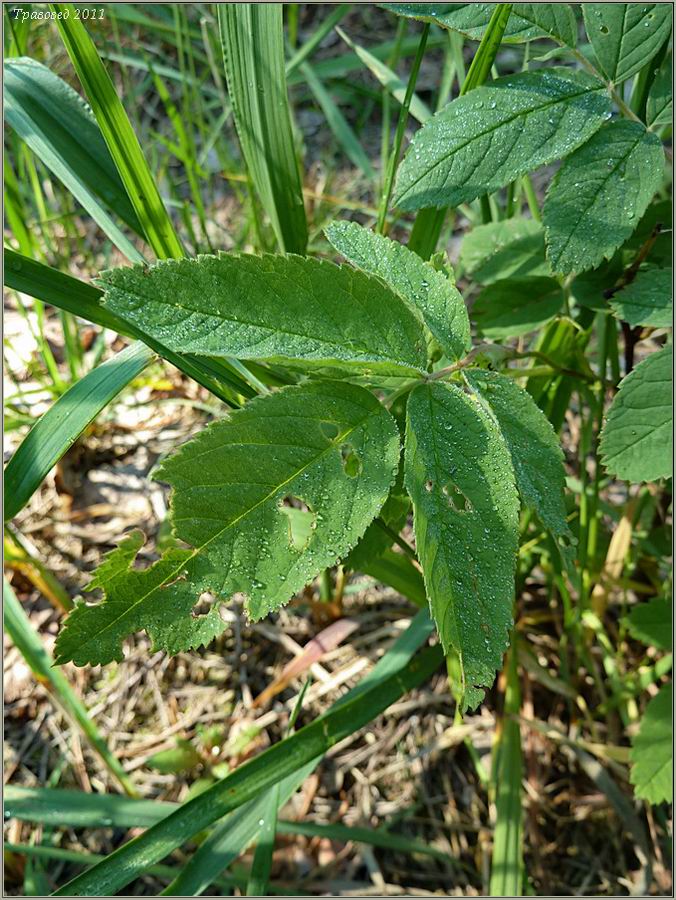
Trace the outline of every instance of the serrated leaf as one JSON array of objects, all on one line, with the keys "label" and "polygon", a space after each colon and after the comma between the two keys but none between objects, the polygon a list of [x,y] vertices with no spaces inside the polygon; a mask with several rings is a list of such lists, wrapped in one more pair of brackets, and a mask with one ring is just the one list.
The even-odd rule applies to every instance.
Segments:
[{"label": "serrated leaf", "polygon": [[543,208],[548,258],[554,271],[563,274],[584,271],[595,267],[608,258],[629,238],[663,180],[664,155],[660,140],[640,123],[619,119],[605,125],[582,147],[568,157],[550,185]]},{"label": "serrated leaf", "polygon": [[528,393],[522,389],[511,378],[492,372],[474,369],[465,371],[466,378],[495,418],[511,456],[518,490],[525,505],[534,510],[543,526],[551,532],[567,564],[571,565],[573,557],[573,538],[566,519],[566,509],[564,501],[565,475],[563,453],[558,439],[550,422]]},{"label": "serrated leaf", "polygon": [[472,276],[472,280],[482,284],[488,284],[513,276],[549,276],[551,271],[545,257],[544,230],[542,224],[534,220],[517,217],[476,226],[467,233],[461,245],[460,260],[467,274]]},{"label": "serrated leaf", "polygon": [[499,189],[532,169],[566,155],[590,138],[610,114],[610,99],[599,81],[583,73],[564,70],[552,70],[520,73],[497,79],[458,98],[440,111],[416,133],[398,171],[395,201],[401,208],[413,210],[425,207],[455,206]]},{"label": "serrated leaf", "polygon": [[362,270],[380,277],[409,303],[419,310],[427,326],[450,359],[456,360],[465,356],[471,346],[469,320],[464,302],[453,281],[405,246],[373,232],[354,222],[334,222],[326,230],[326,236],[333,246],[347,259]]},{"label": "serrated leaf", "polygon": [[618,392],[609,410],[601,436],[600,449],[604,465],[610,473],[628,481],[639,482],[671,477],[673,448],[672,397],[672,348],[668,346],[649,356],[621,381]]},{"label": "serrated leaf", "polygon": [[673,94],[672,55],[670,52],[663,61],[650,88],[646,104],[646,122],[652,128],[667,126],[672,123],[673,115]]},{"label": "serrated leaf", "polygon": [[[162,463],[155,476],[173,487],[170,517],[177,537],[192,549],[171,549],[149,568],[139,569],[133,565],[144,538],[138,531],[127,537],[98,569],[90,587],[104,589],[106,599],[93,606],[78,605],[69,617],[57,641],[58,662],[72,660],[77,665],[102,664],[122,657],[121,642],[129,634],[145,628],[156,647],[173,653],[206,644],[225,628],[217,607],[239,591],[246,594],[246,611],[253,621],[280,607],[323,569],[334,564],[350,551],[384,503],[394,478],[399,456],[399,436],[395,421],[373,395],[359,386],[337,382],[311,382],[262,397],[210,426]],[[307,508],[315,517],[308,542],[301,548],[290,532],[287,508]],[[214,598],[210,610],[200,615],[194,610],[204,593]]]},{"label": "serrated leaf", "polygon": [[634,785],[636,795],[653,804],[671,800],[673,792],[672,695],[672,684],[665,684],[660,689],[657,695],[651,699],[646,708],[638,733],[634,739],[631,757],[633,764],[629,780]]},{"label": "serrated leaf", "polygon": [[472,310],[473,315],[482,334],[491,340],[496,340],[519,336],[533,331],[539,328],[560,311],[562,307],[564,296],[561,286],[555,279],[543,277],[530,277],[528,278],[512,278],[492,283],[482,290],[475,301]]},{"label": "serrated leaf", "polygon": [[[571,8],[561,4],[538,3],[534,4],[513,4],[503,39],[504,43],[518,43],[540,38],[551,37],[573,47],[576,43],[576,21]],[[458,32],[473,40],[481,40],[497,4],[490,3],[444,4],[408,3],[383,3],[379,5],[397,14],[433,23]]]},{"label": "serrated leaf", "polygon": [[654,266],[648,266],[640,269],[633,281],[614,295],[610,303],[613,313],[620,319],[632,326],[671,327],[673,318],[673,272],[671,268],[661,268]]},{"label": "serrated leaf", "polygon": [[647,602],[642,602],[633,607],[625,620],[630,634],[636,639],[649,646],[653,646],[665,650],[671,650],[672,644],[672,604],[666,597],[656,597]]},{"label": "serrated leaf", "polygon": [[494,422],[480,405],[454,385],[428,384],[415,388],[408,401],[405,465],[405,484],[413,502],[417,553],[423,569],[428,600],[446,654],[457,654],[460,661],[466,705],[474,705],[481,699],[482,689],[492,684],[508,642],[508,632],[512,622],[515,561],[518,539],[518,516],[519,504],[509,452]]},{"label": "serrated leaf", "polygon": [[105,306],[175,351],[209,356],[264,360],[273,363],[295,363],[305,369],[333,368],[358,374],[405,375],[426,370],[425,337],[421,321],[399,296],[387,288],[381,281],[350,267],[297,256],[220,254],[189,259],[163,261],[152,267],[125,267],[102,272],[99,282],[105,289]]},{"label": "serrated leaf", "polygon": [[672,6],[667,3],[646,4],[636,3],[621,4],[613,3],[582,3],[582,9],[586,31],[601,68],[611,82],[618,84],[637,72],[655,55],[669,35],[672,21]]}]

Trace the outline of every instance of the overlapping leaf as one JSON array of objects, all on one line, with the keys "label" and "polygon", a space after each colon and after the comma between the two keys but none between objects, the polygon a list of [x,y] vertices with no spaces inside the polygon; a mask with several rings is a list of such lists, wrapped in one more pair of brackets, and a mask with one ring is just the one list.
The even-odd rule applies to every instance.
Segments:
[{"label": "overlapping leaf", "polygon": [[543,325],[561,310],[564,298],[561,286],[555,279],[544,277],[527,277],[525,278],[510,278],[489,284],[479,295],[474,304],[472,312],[483,335],[492,340],[498,340],[522,335],[533,331]]},{"label": "overlapping leaf", "polygon": [[449,358],[457,360],[466,354],[470,346],[470,331],[469,320],[463,299],[452,281],[403,245],[366,229],[354,222],[334,222],[326,230],[327,237],[335,248],[346,258],[362,270],[381,277],[389,286],[420,311],[426,324]]},{"label": "overlapping leaf", "polygon": [[600,450],[605,467],[612,474],[629,481],[638,482],[670,477],[672,473],[673,439],[672,398],[672,347],[666,347],[643,360],[620,384],[619,390],[609,410],[606,423],[601,436]]},{"label": "overlapping leaf", "polygon": [[536,276],[547,276],[552,273],[545,258],[544,230],[542,224],[532,219],[520,218],[510,218],[477,226],[467,233],[462,242],[460,260],[464,266],[466,273],[472,276],[472,280],[481,284],[488,284],[511,277]]},{"label": "overlapping leaf", "polygon": [[[248,616],[255,620],[278,608],[324,568],[334,564],[353,547],[386,499],[394,477],[399,455],[399,436],[395,421],[371,393],[357,386],[338,382],[312,382],[254,400],[225,420],[214,423],[163,463],[155,476],[173,486],[171,518],[177,538],[191,549],[173,548],[147,569],[133,567],[144,538],[134,532],[100,566],[90,587],[103,589],[106,599],[93,606],[79,605],[71,614],[56,644],[59,662],[102,664],[121,657],[121,641],[130,633],[146,628],[155,646],[173,652],[207,643],[225,627],[217,606],[237,592],[245,593]],[[308,539],[301,545],[293,532],[288,511],[303,508],[314,516]],[[201,616],[193,611],[205,594],[217,599]]]},{"label": "overlapping leaf", "polygon": [[671,683],[662,686],[658,694],[653,697],[646,708],[638,733],[634,740],[631,755],[633,764],[630,779],[635,788],[636,795],[647,800],[651,803],[658,803],[671,800],[673,791],[672,690]]},{"label": "overlapping leaf", "polygon": [[521,73],[497,79],[458,98],[439,112],[415,134],[398,173],[395,202],[404,209],[438,206],[454,206],[500,188],[532,169],[566,155],[589,139],[610,115],[610,99],[599,81],[583,73],[560,70]]},{"label": "overlapping leaf", "polygon": [[572,564],[572,535],[566,520],[566,509],[564,501],[565,473],[560,443],[549,421],[530,395],[519,387],[512,379],[493,372],[475,369],[466,371],[467,381],[478,393],[497,421],[502,436],[510,452],[518,489],[525,504],[534,510],[542,523],[552,533],[567,564]]},{"label": "overlapping leaf", "polygon": [[[549,37],[571,46],[576,44],[577,31],[574,13],[570,7],[562,4],[537,3],[529,4],[513,4],[503,41],[507,43],[524,42],[539,38]],[[481,40],[496,5],[490,3],[442,4],[418,3],[384,3],[380,5],[396,14],[431,22],[460,33],[473,40]]]},{"label": "overlapping leaf", "polygon": [[222,254],[191,259],[164,261],[152,267],[131,267],[108,270],[100,276],[106,307],[179,353],[302,364],[305,369],[331,368],[360,374],[399,375],[424,371],[426,364],[425,338],[421,320],[406,303],[379,280],[349,267],[296,256]]},{"label": "overlapping leaf", "polygon": [[670,52],[663,61],[650,88],[646,104],[646,122],[651,128],[655,128],[670,125],[673,118],[673,98],[672,55]]},{"label": "overlapping leaf", "polygon": [[670,650],[672,646],[672,603],[665,597],[656,597],[649,601],[639,603],[633,607],[626,620],[627,627],[633,637],[649,646],[653,646],[665,650]]},{"label": "overlapping leaf", "polygon": [[586,31],[602,70],[611,82],[619,83],[634,74],[655,55],[669,35],[672,23],[672,6],[667,3],[644,4],[640,3],[583,3],[582,8]]},{"label": "overlapping leaf", "polygon": [[610,256],[629,238],[662,182],[664,158],[661,142],[640,123],[619,119],[603,126],[589,141],[566,160],[549,188],[543,209],[548,257],[554,271],[565,274],[584,271],[594,267]]},{"label": "overlapping leaf", "polygon": [[615,315],[632,326],[671,327],[673,319],[673,272],[671,268],[661,268],[654,266],[647,266],[639,271],[633,281],[614,295],[611,301],[611,306]]},{"label": "overlapping leaf", "polygon": [[409,396],[405,462],[405,483],[413,502],[417,552],[423,568],[428,599],[446,654],[457,654],[461,668],[466,706],[473,706],[480,701],[484,688],[492,683],[508,641],[508,631],[511,626],[519,504],[510,455],[495,423],[485,409],[454,385],[431,384],[418,386]]}]

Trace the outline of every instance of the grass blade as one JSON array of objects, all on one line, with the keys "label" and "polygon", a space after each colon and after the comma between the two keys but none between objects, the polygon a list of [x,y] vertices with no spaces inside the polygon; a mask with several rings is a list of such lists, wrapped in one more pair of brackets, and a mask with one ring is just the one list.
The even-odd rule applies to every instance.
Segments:
[{"label": "grass blade", "polygon": [[142,341],[158,354],[230,406],[237,407],[241,405],[237,396],[252,397],[257,392],[224,360],[198,358],[190,354],[180,354],[171,350],[114,314],[101,304],[102,292],[94,286],[6,248],[4,252],[5,269],[4,274],[4,285],[79,316],[101,326]]},{"label": "grass blade", "polygon": [[251,760],[140,836],[122,846],[101,863],[74,879],[56,892],[56,896],[101,896],[116,892],[129,883],[150,865],[159,861],[191,836],[251,799],[322,754],[337,742],[350,735],[377,716],[404,693],[425,681],[441,665],[442,651],[438,646],[423,651],[413,660],[389,677],[355,691],[348,702],[335,705],[329,712]]},{"label": "grass blade", "polygon": [[520,728],[518,718],[521,702],[518,678],[516,653],[513,648],[509,653],[509,661],[507,667],[507,684],[502,731],[498,744],[495,771],[497,817],[496,821],[490,883],[490,897],[518,897],[522,895],[523,872],[522,819],[521,786],[523,773]]},{"label": "grass blade", "polygon": [[3,579],[3,616],[4,626],[11,639],[37,678],[49,691],[68,716],[76,723],[94,750],[98,753],[106,767],[130,797],[137,797],[138,793],[119,762],[112,754],[82,702],[73,691],[61,669],[55,667],[17,598],[9,583]]},{"label": "grass blade", "polygon": [[102,410],[135,378],[156,358],[152,350],[140,342],[135,342],[82,377],[40,417],[11,458],[5,470],[5,520],[13,518],[29,500],[52,468]]},{"label": "grass blade", "polygon": [[130,203],[104,140],[94,118],[74,90],[46,67],[32,59],[22,58],[4,62],[4,81],[5,119],[12,128],[83,206],[114,244],[131,262],[143,262],[143,257],[109,214],[109,209],[138,234],[143,234],[138,219]]},{"label": "grass blade", "polygon": [[227,83],[242,151],[250,177],[264,209],[271,221],[279,247],[282,252],[304,253],[307,245],[307,227],[300,176],[296,159],[285,75],[282,11],[282,4],[227,3],[218,5],[218,15]]},{"label": "grass blade", "polygon": [[139,221],[152,248],[158,258],[178,258],[184,255],[182,246],[176,234],[135,134],[113,84],[83,23],[76,15],[75,6],[67,3],[56,3],[51,5],[57,13],[68,14],[57,19],[57,24],[64,43],[93,111]]}]

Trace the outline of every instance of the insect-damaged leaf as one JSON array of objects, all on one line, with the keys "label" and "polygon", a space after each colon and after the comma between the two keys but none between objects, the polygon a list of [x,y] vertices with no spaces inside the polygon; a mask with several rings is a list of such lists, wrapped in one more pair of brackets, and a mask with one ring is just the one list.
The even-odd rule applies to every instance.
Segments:
[{"label": "insect-damaged leaf", "polygon": [[353,222],[334,222],[327,228],[326,233],[330,242],[347,259],[362,270],[379,276],[394,290],[420,311],[426,324],[450,359],[460,359],[470,348],[470,331],[469,320],[463,299],[452,281],[408,248],[399,243],[377,234]]},{"label": "insect-damaged leaf", "polygon": [[569,274],[593,268],[612,255],[631,235],[663,179],[664,155],[659,138],[646,130],[642,124],[619,119],[605,125],[582,147],[566,159],[550,186],[543,209],[548,258],[555,273]]},{"label": "insect-damaged leaf", "polygon": [[163,261],[149,268],[131,267],[108,270],[100,275],[107,307],[177,352],[294,364],[310,370],[328,368],[355,373],[390,375],[413,374],[426,368],[426,348],[422,321],[397,294],[388,289],[381,281],[351,267],[297,256],[219,254],[191,259]]},{"label": "insect-damaged leaf", "polygon": [[[189,549],[174,548],[146,570],[132,567],[143,540],[138,531],[127,538],[98,569],[91,586],[104,590],[105,600],[93,606],[79,605],[70,615],[56,647],[59,662],[102,664],[122,657],[121,642],[130,633],[146,628],[156,647],[175,653],[207,643],[224,629],[217,605],[239,591],[247,594],[246,612],[255,621],[281,606],[323,569],[334,564],[352,548],[383,505],[394,478],[399,454],[399,433],[393,418],[367,390],[347,383],[312,382],[257,399],[225,419],[214,423],[162,463],[155,476],[173,487],[171,519],[176,535]],[[301,547],[291,527],[291,510],[311,513],[313,520],[306,543]],[[205,593],[216,599],[205,615],[195,615],[194,607]]]},{"label": "insect-damaged leaf", "polygon": [[571,563],[572,536],[566,520],[566,510],[564,500],[565,474],[562,449],[550,422],[528,393],[520,388],[512,379],[492,372],[474,369],[466,371],[466,378],[495,417],[503,438],[511,454],[518,489],[525,504],[535,511],[543,525],[552,533],[566,561]]},{"label": "insect-damaged leaf", "polygon": [[401,208],[414,210],[425,207],[455,206],[501,188],[520,175],[568,154],[593,135],[610,114],[610,100],[601,82],[583,73],[556,69],[549,71],[526,72],[499,78],[458,98],[440,111],[416,133],[398,172],[395,201]]},{"label": "insect-damaged leaf", "polygon": [[518,539],[518,499],[510,455],[496,425],[483,407],[454,385],[430,384],[418,387],[409,396],[405,462],[405,483],[413,502],[417,553],[423,568],[427,596],[446,655],[457,654],[460,664],[465,706],[474,706],[481,700],[484,688],[492,684],[508,642],[508,631],[511,627],[515,564]]},{"label": "insect-damaged leaf", "polygon": [[672,367],[672,347],[666,347],[642,361],[621,383],[609,411],[601,437],[600,450],[605,468],[617,477],[635,482],[655,480],[672,476],[673,435],[672,400],[673,390]]}]

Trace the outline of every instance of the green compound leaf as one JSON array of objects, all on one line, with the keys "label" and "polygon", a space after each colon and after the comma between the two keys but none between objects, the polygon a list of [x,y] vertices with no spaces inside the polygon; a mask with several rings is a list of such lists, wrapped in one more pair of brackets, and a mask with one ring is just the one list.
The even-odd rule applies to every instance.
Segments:
[{"label": "green compound leaf", "polygon": [[464,302],[453,281],[401,244],[371,231],[354,222],[334,222],[326,230],[326,236],[333,246],[347,259],[362,270],[381,277],[389,286],[412,305],[418,309],[429,329],[450,359],[456,360],[465,356],[471,346],[469,320]]},{"label": "green compound leaf", "polygon": [[540,277],[512,278],[490,284],[480,293],[475,302],[472,311],[482,334],[491,340],[498,340],[522,335],[537,330],[561,310],[564,299],[564,295],[559,282],[552,278]]},{"label": "green compound leaf", "polygon": [[633,281],[613,296],[610,304],[614,314],[632,326],[671,327],[673,316],[673,272],[671,268],[661,268],[654,266],[647,266],[639,271]]},{"label": "green compound leaf", "polygon": [[543,210],[548,257],[554,271],[564,274],[584,271],[597,266],[629,238],[663,180],[664,156],[660,139],[639,123],[618,119],[605,125],[589,141],[566,160],[552,182],[547,194]]},{"label": "green compound leaf", "polygon": [[426,345],[422,323],[413,310],[379,280],[346,266],[296,256],[219,254],[188,259],[163,261],[149,268],[139,266],[114,269],[102,273],[99,282],[105,290],[105,306],[177,352],[211,356],[262,360],[274,363],[296,363],[309,371],[323,368],[345,370],[354,374],[407,375],[426,370]]},{"label": "green compound leaf", "polygon": [[567,523],[564,499],[565,477],[563,453],[558,439],[550,422],[528,393],[520,388],[512,379],[492,372],[473,369],[465,371],[465,377],[495,418],[511,456],[518,489],[524,503],[535,511],[541,522],[552,534],[566,563],[571,566],[573,537]]},{"label": "green compound leaf", "polygon": [[422,565],[429,604],[446,654],[459,660],[465,707],[477,705],[485,687],[491,685],[508,643],[508,633],[512,622],[519,502],[510,455],[496,425],[483,407],[454,385],[430,384],[417,387],[409,396],[405,460],[405,484],[413,502],[417,553]]},{"label": "green compound leaf", "polygon": [[634,740],[631,755],[633,765],[631,770],[630,779],[635,788],[635,794],[653,804],[671,800],[673,791],[672,703],[672,684],[665,684],[647,706],[637,735]]},{"label": "green compound leaf", "polygon": [[621,4],[613,3],[582,3],[582,9],[586,31],[602,70],[611,82],[619,83],[634,74],[655,55],[669,35],[672,22],[672,5],[667,3],[648,4],[636,3]]},{"label": "green compound leaf", "polygon": [[460,259],[466,273],[472,276],[472,280],[481,284],[490,284],[496,281],[514,276],[547,276],[552,273],[545,258],[544,230],[542,224],[532,219],[518,218],[512,218],[501,221],[492,222],[474,227],[464,238],[461,246]]},{"label": "green compound leaf", "polygon": [[[399,436],[395,421],[371,393],[353,384],[333,382],[311,382],[259,398],[208,428],[162,463],[155,476],[173,487],[171,519],[176,537],[193,549],[172,548],[148,569],[132,567],[144,539],[138,531],[127,537],[99,568],[90,587],[103,589],[106,599],[93,606],[78,605],[69,617],[56,645],[59,664],[71,659],[76,665],[103,664],[122,657],[121,642],[129,634],[145,628],[156,647],[173,653],[206,644],[225,628],[217,606],[239,591],[247,595],[246,608],[250,619],[257,620],[285,603],[323,569],[334,564],[352,548],[384,504],[396,472],[399,455]],[[288,511],[301,509],[313,514],[313,526],[304,545],[298,544]],[[199,616],[194,609],[206,593],[215,598],[208,612]]]},{"label": "green compound leaf", "polygon": [[646,122],[651,128],[655,128],[670,125],[673,118],[672,55],[670,52],[663,61],[657,73],[648,95],[646,106]]},{"label": "green compound leaf", "polygon": [[610,99],[600,81],[582,73],[555,69],[548,71],[526,72],[497,79],[458,98],[440,111],[416,133],[400,167],[397,180],[395,202],[404,209],[413,210],[425,207],[455,206],[496,190],[538,166],[551,162],[569,153],[590,138],[610,115]]},{"label": "green compound leaf", "polygon": [[656,597],[648,602],[642,602],[633,607],[625,621],[629,631],[634,638],[649,646],[653,646],[665,650],[671,650],[672,644],[672,604],[666,597]]},{"label": "green compound leaf", "polygon": [[[540,38],[550,37],[575,47],[577,32],[575,17],[570,7],[559,4],[538,3],[534,4],[513,4],[503,39],[504,43],[518,43]],[[431,22],[445,28],[459,32],[472,40],[481,40],[496,6],[491,3],[446,4],[412,3],[381,3],[382,7],[399,15]]]},{"label": "green compound leaf", "polygon": [[672,477],[673,436],[672,413],[672,347],[666,347],[644,360],[620,383],[619,390],[611,405],[601,437],[600,449],[604,465],[610,473],[628,481],[639,482]]}]

